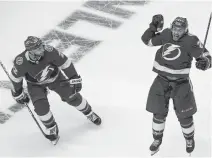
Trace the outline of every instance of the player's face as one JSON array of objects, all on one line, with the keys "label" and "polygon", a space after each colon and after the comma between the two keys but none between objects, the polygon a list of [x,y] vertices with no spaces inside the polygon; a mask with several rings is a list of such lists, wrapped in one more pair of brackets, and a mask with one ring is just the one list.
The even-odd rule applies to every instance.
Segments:
[{"label": "player's face", "polygon": [[174,41],[178,41],[183,35],[185,33],[185,29],[181,27],[173,27],[172,30],[172,36]]},{"label": "player's face", "polygon": [[43,45],[41,45],[36,49],[29,51],[36,56],[41,56],[39,57],[44,56],[44,50]]}]

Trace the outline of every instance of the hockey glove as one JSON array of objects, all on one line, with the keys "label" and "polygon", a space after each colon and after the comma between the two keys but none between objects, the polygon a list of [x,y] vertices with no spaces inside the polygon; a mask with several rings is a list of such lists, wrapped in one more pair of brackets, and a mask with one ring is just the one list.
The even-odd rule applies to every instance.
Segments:
[{"label": "hockey glove", "polygon": [[23,87],[21,90],[14,92],[12,89],[11,92],[13,97],[16,101],[17,103],[22,104],[29,103],[30,100],[28,96],[23,90]]},{"label": "hockey glove", "polygon": [[150,27],[151,31],[156,32],[158,32],[162,30],[163,29],[164,21],[163,15],[159,14],[155,15],[152,17],[152,22],[150,23]]},{"label": "hockey glove", "polygon": [[69,79],[70,80],[62,81],[60,85],[63,86],[70,86],[74,88],[75,93],[77,93],[81,91],[82,87],[82,80],[80,75],[76,76],[75,76]]},{"label": "hockey glove", "polygon": [[200,57],[202,58],[197,58],[196,61],[196,68],[202,70],[207,70],[211,65],[210,64],[210,60],[206,57]]}]

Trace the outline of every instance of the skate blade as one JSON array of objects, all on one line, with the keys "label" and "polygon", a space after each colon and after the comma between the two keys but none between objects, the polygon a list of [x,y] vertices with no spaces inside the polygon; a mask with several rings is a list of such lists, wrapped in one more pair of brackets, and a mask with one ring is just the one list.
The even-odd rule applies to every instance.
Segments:
[{"label": "skate blade", "polygon": [[156,151],[151,151],[151,156],[152,156],[158,152],[159,151],[159,147]]},{"label": "skate blade", "polygon": [[50,142],[54,145],[56,145],[58,142],[60,138],[60,136],[58,136],[56,140]]}]

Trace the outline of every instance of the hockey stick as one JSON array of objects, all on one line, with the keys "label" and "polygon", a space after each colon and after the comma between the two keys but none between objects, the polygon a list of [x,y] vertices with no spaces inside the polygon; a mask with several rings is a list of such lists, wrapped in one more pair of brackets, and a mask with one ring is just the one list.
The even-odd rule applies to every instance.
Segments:
[{"label": "hockey stick", "polygon": [[205,36],[203,47],[203,52],[205,49],[205,47],[206,43],[209,30],[211,22],[212,16],[212,12],[211,12],[208,24],[207,29]]},{"label": "hockey stick", "polygon": [[[37,120],[29,107],[27,103],[24,103],[24,104],[27,108],[32,117],[39,128],[41,132],[44,136],[45,137],[47,138],[47,136],[44,132]],[[11,82],[12,83],[10,76],[7,70],[1,60],[0,59],[0,64],[6,74]],[[12,90],[14,90],[13,84],[12,86]]]}]

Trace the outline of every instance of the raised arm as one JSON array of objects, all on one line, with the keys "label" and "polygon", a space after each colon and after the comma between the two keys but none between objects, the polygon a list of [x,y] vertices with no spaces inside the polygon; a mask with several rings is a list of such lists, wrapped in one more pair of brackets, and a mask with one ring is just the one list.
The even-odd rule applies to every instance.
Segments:
[{"label": "raised arm", "polygon": [[145,44],[149,46],[155,46],[162,45],[162,38],[160,33],[158,32],[161,31],[163,28],[164,23],[163,16],[160,14],[156,15],[154,15],[148,29],[144,32],[141,38],[144,43]]}]

